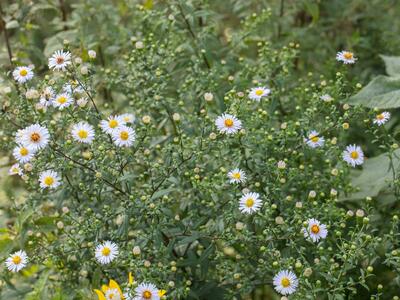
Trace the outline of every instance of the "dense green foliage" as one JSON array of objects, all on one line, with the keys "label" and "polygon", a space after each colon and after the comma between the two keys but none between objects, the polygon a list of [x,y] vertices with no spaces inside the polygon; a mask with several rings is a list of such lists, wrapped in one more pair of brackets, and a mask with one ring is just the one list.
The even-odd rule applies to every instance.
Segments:
[{"label": "dense green foliage", "polygon": [[[273,277],[281,270],[291,270],[298,278],[298,288],[288,299],[399,299],[400,282],[399,181],[399,156],[400,58],[399,23],[400,3],[394,0],[348,1],[231,0],[209,1],[60,0],[14,1],[1,1],[0,141],[2,160],[0,234],[0,259],[4,261],[17,250],[25,250],[29,258],[27,266],[18,273],[11,272],[2,263],[0,299],[97,299],[94,290],[114,279],[124,289],[134,289],[143,282],[150,282],[166,292],[164,299],[281,299],[274,289]],[[9,176],[6,171],[17,161],[12,150],[19,144],[17,131],[36,123],[48,128],[50,141],[29,163],[21,163],[24,176]],[[125,113],[134,114],[135,141],[131,147],[118,147],[113,133],[105,134],[99,125],[110,116]],[[72,90],[73,104],[63,109],[39,104],[45,89],[51,87],[57,95],[63,92],[67,83]],[[109,264],[101,264],[95,257],[96,246],[109,239],[118,245],[119,255]],[[224,113],[232,114],[242,122],[242,129],[231,135],[220,133],[214,121]],[[49,69],[48,60],[57,49],[72,52],[72,61],[64,73]],[[327,225],[328,235],[315,243],[305,237],[303,231],[312,217]],[[362,165],[353,168],[343,160],[343,152],[349,144],[359,145],[367,158]],[[92,143],[79,143],[71,132],[73,125],[83,121],[93,125],[95,137]],[[238,200],[248,192],[257,192],[263,206],[253,214],[241,213]],[[41,188],[38,180],[45,170],[54,170],[60,175],[61,185],[54,189]],[[32,79],[20,85],[14,78],[15,67],[34,65]],[[226,173],[236,168],[246,171],[247,180],[238,184],[230,184]],[[335,59],[337,51],[353,50],[357,59],[355,64],[343,64]],[[249,98],[250,89],[260,86],[269,88],[272,92],[258,102]],[[326,142],[319,147],[309,147],[313,129]],[[384,110],[390,110],[391,118],[382,127],[374,123]],[[128,273],[133,274],[134,282],[128,282]]]}]

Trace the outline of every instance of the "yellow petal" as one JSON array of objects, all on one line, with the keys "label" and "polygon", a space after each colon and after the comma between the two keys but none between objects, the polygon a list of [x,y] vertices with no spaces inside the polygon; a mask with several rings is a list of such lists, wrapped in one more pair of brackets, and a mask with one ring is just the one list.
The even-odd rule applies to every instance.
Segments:
[{"label": "yellow petal", "polygon": [[166,290],[159,290],[158,295],[159,293],[160,298],[161,297],[166,294]]},{"label": "yellow petal", "polygon": [[107,285],[102,285],[102,287],[101,288],[103,293],[106,293],[109,288]]},{"label": "yellow petal", "polygon": [[117,289],[120,295],[122,295],[122,292],[117,282],[111,279],[109,283],[109,288]]},{"label": "yellow petal", "polygon": [[97,295],[98,296],[98,300],[106,300],[105,295],[102,293],[103,292],[97,289],[94,290],[94,291]]},{"label": "yellow petal", "polygon": [[129,286],[130,285],[132,285],[134,280],[134,279],[131,272],[129,272],[128,277]]}]

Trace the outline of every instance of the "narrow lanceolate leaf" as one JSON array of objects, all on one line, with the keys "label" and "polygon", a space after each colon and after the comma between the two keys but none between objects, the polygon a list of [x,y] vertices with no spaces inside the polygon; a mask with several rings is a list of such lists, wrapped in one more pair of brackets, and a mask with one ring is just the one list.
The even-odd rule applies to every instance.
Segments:
[{"label": "narrow lanceolate leaf", "polygon": [[389,76],[399,76],[400,74],[400,57],[398,56],[392,56],[380,55],[380,56],[383,60],[385,64],[386,72]]},{"label": "narrow lanceolate leaf", "polygon": [[385,153],[373,158],[367,160],[360,175],[352,179],[352,185],[360,190],[350,195],[343,196],[341,199],[343,201],[364,199],[367,197],[374,197],[379,195],[381,191],[385,191],[393,180],[393,169],[397,172],[400,167],[400,149],[393,152],[391,160],[388,153]]},{"label": "narrow lanceolate leaf", "polygon": [[385,109],[394,108],[400,107],[400,76],[396,77],[379,76],[374,79],[358,93],[354,96],[349,98],[347,102],[349,104],[356,105],[358,104],[366,107],[373,108]]}]

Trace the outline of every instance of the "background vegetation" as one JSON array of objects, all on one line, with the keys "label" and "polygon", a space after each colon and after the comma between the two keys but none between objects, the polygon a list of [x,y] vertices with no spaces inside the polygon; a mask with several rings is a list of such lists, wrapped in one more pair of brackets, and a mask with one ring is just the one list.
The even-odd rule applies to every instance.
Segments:
[{"label": "background vegetation", "polygon": [[[377,250],[372,261],[387,260],[387,264],[377,264],[374,271],[375,277],[367,280],[365,287],[358,295],[338,294],[336,299],[366,299],[374,294],[377,299],[392,299],[400,291],[399,258],[395,255],[385,255],[399,248],[398,228],[385,225],[399,209],[397,189],[398,183],[397,172],[400,164],[395,156],[379,156],[387,151],[397,154],[393,142],[399,139],[400,120],[397,109],[400,105],[400,62],[395,56],[400,55],[400,2],[395,0],[329,0],[230,0],[210,1],[204,0],[172,1],[96,0],[75,1],[71,0],[6,0],[0,2],[0,64],[3,75],[0,79],[1,104],[8,101],[6,89],[9,85],[9,73],[19,63],[34,64],[37,77],[48,74],[47,59],[56,50],[66,45],[71,49],[78,49],[84,61],[88,61],[87,50],[92,49],[98,53],[94,63],[92,84],[99,107],[105,112],[122,111],[128,107],[135,108],[135,114],[140,115],[151,112],[160,124],[165,117],[158,112],[157,93],[168,91],[167,109],[174,110],[174,97],[179,98],[189,110],[182,109],[183,113],[199,114],[204,105],[198,103],[207,87],[214,92],[218,110],[225,108],[224,97],[232,88],[228,77],[235,75],[234,83],[236,91],[245,90],[257,69],[256,61],[263,54],[265,64],[259,68],[290,69],[290,74],[279,73],[276,85],[290,90],[309,81],[327,81],[340,96],[359,91],[352,88],[359,82],[363,87],[372,81],[371,85],[348,102],[370,108],[391,109],[393,117],[383,133],[384,147],[373,138],[375,133],[365,134],[363,118],[359,118],[343,136],[344,144],[357,140],[362,144],[367,157],[373,157],[362,171],[352,172],[353,183],[359,190],[342,198],[338,206],[346,210],[364,207],[366,196],[375,199],[366,206],[373,212],[374,235],[385,239],[376,241]],[[13,158],[9,155],[10,124],[1,117],[2,157],[0,202],[1,208],[0,223],[3,235],[0,239],[0,255],[5,258],[13,246],[8,230],[33,227],[47,235],[55,230],[54,224],[57,218],[46,216],[46,212],[62,206],[61,201],[40,206],[41,219],[31,220],[32,210],[22,214],[16,209],[27,197],[25,183],[6,174]],[[15,281],[3,275],[1,298],[6,299],[39,299],[54,275],[38,276],[36,267],[28,270],[24,280]],[[342,69],[333,58],[342,49],[353,50],[359,59],[354,67]],[[237,296],[252,299],[279,299],[270,287],[260,287]],[[53,291],[46,294],[49,299],[63,299],[69,295],[91,295],[89,283],[82,291]],[[218,299],[220,291],[211,297],[214,286],[211,282],[209,286],[197,286],[197,294],[202,299]],[[137,40],[151,45],[144,54],[137,51]],[[290,98],[284,98],[282,110],[294,111]],[[344,72],[347,83],[339,88],[337,72]],[[157,81],[158,90],[153,90],[154,75],[158,70],[164,75]],[[266,41],[269,46],[261,55],[258,43]],[[163,36],[174,21],[174,35]],[[379,296],[380,290],[378,283],[388,287],[384,296]],[[242,70],[237,61],[245,61],[250,67],[246,70]],[[279,57],[287,66],[273,60],[268,61],[268,57]],[[178,66],[168,75],[167,63]],[[264,79],[264,73],[260,72],[256,77]],[[192,78],[186,77],[190,67]],[[162,141],[152,141],[154,147]],[[394,174],[386,175],[390,167]],[[376,77],[386,73],[389,77]],[[168,55],[175,50],[176,56]],[[167,118],[173,114],[169,110]],[[167,133],[175,128],[167,128]]]}]

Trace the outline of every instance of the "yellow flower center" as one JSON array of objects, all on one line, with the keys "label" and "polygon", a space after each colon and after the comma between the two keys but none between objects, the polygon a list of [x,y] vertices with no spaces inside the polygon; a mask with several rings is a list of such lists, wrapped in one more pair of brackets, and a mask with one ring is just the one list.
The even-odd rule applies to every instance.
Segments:
[{"label": "yellow flower center", "polygon": [[282,278],[281,283],[284,288],[285,286],[285,288],[290,286],[290,281],[287,277],[283,277],[285,278]]},{"label": "yellow flower center", "polygon": [[129,133],[126,131],[121,131],[120,136],[121,139],[125,141],[128,140],[129,136]]},{"label": "yellow flower center", "polygon": [[31,136],[31,141],[36,142],[38,142],[40,140],[40,136],[39,133],[32,133]]},{"label": "yellow flower center", "polygon": [[78,131],[78,134],[79,138],[84,139],[88,137],[88,132],[85,130],[82,129]]},{"label": "yellow flower center", "polygon": [[345,59],[352,59],[353,57],[353,53],[349,52],[345,52],[343,55]]},{"label": "yellow flower center", "polygon": [[233,120],[231,119],[226,119],[224,122],[224,123],[226,127],[232,127],[233,125]]},{"label": "yellow flower center", "polygon": [[20,256],[16,255],[14,257],[13,255],[12,262],[16,265],[17,265],[21,263],[22,259]]},{"label": "yellow flower center", "polygon": [[255,91],[255,93],[257,96],[261,96],[263,94],[263,90],[259,89]]},{"label": "yellow flower center", "polygon": [[20,155],[24,156],[28,155],[29,152],[27,148],[23,147],[21,147],[19,153],[20,151]]},{"label": "yellow flower center", "polygon": [[111,249],[107,247],[104,247],[101,252],[102,252],[102,255],[105,256],[109,256],[111,252]]},{"label": "yellow flower center", "polygon": [[152,295],[153,294],[149,291],[147,290],[143,292],[142,297],[145,299],[151,299]]},{"label": "yellow flower center", "polygon": [[114,119],[113,119],[109,121],[109,126],[110,128],[114,128],[118,126],[118,121],[117,121]]},{"label": "yellow flower center", "polygon": [[311,136],[310,140],[315,143],[317,143],[319,141],[319,137],[317,136]]},{"label": "yellow flower center", "polygon": [[241,177],[241,175],[238,171],[237,173],[233,173],[232,176],[234,179],[240,179]]},{"label": "yellow flower center", "polygon": [[59,102],[57,103],[63,104],[67,101],[66,97],[62,96],[60,96],[57,101]]},{"label": "yellow flower center", "polygon": [[26,76],[28,73],[29,72],[25,69],[21,69],[19,73],[21,77],[22,76]]},{"label": "yellow flower center", "polygon": [[45,185],[49,186],[53,184],[54,182],[54,178],[50,176],[46,177],[45,176],[44,181]]},{"label": "yellow flower center", "polygon": [[311,228],[311,232],[315,234],[319,233],[320,229],[318,225],[314,224]]},{"label": "yellow flower center", "polygon": [[350,153],[350,157],[353,159],[357,159],[359,156],[358,152],[356,151],[354,151]]},{"label": "yellow flower center", "polygon": [[108,297],[110,300],[114,299],[114,294],[112,293],[111,292],[108,296]]},{"label": "yellow flower center", "polygon": [[379,120],[383,120],[384,119],[384,115],[382,114],[378,114],[376,118]]},{"label": "yellow flower center", "polygon": [[245,203],[248,208],[249,206],[249,208],[253,206],[255,201],[254,200],[253,198],[249,198],[245,201],[247,202]]}]

